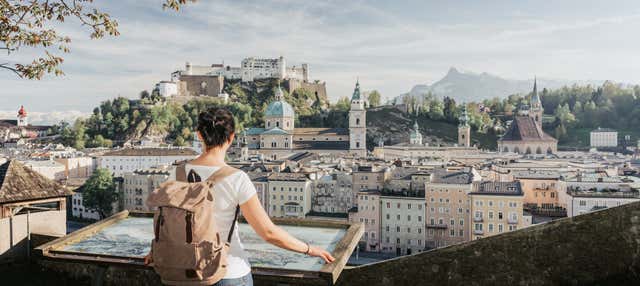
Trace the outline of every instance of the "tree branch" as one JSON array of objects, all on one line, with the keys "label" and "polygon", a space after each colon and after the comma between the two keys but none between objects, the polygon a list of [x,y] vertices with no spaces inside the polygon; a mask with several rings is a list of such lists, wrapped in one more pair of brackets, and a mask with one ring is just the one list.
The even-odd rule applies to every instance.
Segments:
[{"label": "tree branch", "polygon": [[0,63],[0,68],[5,69],[6,69],[13,72],[21,78],[24,76],[15,68],[10,66],[9,63],[2,63],[1,65]]}]

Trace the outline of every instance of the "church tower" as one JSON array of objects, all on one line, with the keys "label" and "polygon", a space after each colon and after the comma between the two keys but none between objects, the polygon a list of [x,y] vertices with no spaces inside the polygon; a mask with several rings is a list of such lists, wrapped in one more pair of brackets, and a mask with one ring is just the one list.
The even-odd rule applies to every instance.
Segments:
[{"label": "church tower", "polygon": [[533,118],[536,123],[537,127],[541,130],[542,122],[543,109],[540,98],[537,91],[537,79],[534,78],[534,82],[533,91],[530,102],[530,106],[529,115]]},{"label": "church tower", "polygon": [[17,126],[22,127],[24,127],[28,125],[28,119],[26,110],[24,108],[22,105],[18,112],[17,119]]},{"label": "church tower", "polygon": [[459,119],[458,134],[458,146],[463,147],[471,147],[470,140],[470,127],[468,123],[469,119],[466,108],[466,105],[464,105],[462,114]]},{"label": "church tower", "polygon": [[358,155],[359,156],[366,156],[366,111],[364,107],[364,100],[361,98],[359,81],[357,81],[351,100],[349,115],[349,128],[350,148],[350,152]]},{"label": "church tower", "polygon": [[412,132],[410,134],[410,144],[413,145],[422,145],[422,141],[423,141],[422,135],[419,129],[419,125],[418,124],[415,120]]}]

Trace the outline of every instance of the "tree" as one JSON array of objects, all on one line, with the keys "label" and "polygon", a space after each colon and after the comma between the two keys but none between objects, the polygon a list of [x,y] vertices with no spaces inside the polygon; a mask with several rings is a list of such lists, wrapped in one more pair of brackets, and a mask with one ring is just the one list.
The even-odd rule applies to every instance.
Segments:
[{"label": "tree", "polygon": [[376,90],[374,90],[369,93],[368,98],[369,104],[371,107],[375,107],[380,105],[381,98],[381,94]]},{"label": "tree", "polygon": [[350,108],[350,102],[349,98],[345,96],[346,97],[341,97],[336,103],[333,108],[339,111],[348,111]]},{"label": "tree", "polygon": [[113,212],[113,203],[117,200],[118,196],[112,175],[108,169],[98,168],[85,183],[83,186],[83,206],[88,209],[96,211],[102,219]]},{"label": "tree", "polygon": [[[13,72],[21,78],[34,79],[40,79],[47,73],[52,73],[57,76],[64,74],[60,66],[64,60],[59,54],[54,54],[55,49],[62,54],[69,53],[71,38],[60,33],[61,28],[66,20],[72,19],[80,22],[83,27],[88,27],[91,39],[97,39],[102,38],[106,35],[113,36],[119,36],[118,23],[108,14],[100,11],[93,7],[93,0],[50,0],[46,1],[28,0],[0,0],[0,50],[5,50],[8,56],[12,56],[22,48],[36,48],[41,54],[30,63],[12,63],[8,60],[0,62],[0,68]],[[166,0],[163,4],[163,8],[177,11],[188,0]],[[196,0],[189,0],[190,3]]]}]

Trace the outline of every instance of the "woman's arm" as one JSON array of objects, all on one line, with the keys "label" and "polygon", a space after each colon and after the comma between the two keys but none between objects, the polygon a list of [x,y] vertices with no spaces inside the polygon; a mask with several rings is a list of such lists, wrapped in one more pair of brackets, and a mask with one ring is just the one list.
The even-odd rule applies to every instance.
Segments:
[{"label": "woman's arm", "polygon": [[332,263],[335,259],[331,254],[325,250],[315,246],[311,246],[295,238],[273,223],[258,200],[257,195],[254,194],[250,199],[240,206],[243,216],[261,238],[268,242],[281,248],[300,253],[306,253],[309,255],[319,257],[325,260],[326,263]]}]

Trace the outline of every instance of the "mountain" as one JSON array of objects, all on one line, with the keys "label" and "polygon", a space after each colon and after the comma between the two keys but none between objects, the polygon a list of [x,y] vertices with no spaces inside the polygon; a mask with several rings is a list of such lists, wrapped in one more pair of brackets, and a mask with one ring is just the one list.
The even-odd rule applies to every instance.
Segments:
[{"label": "mountain", "polygon": [[[447,97],[453,98],[459,102],[481,101],[487,99],[498,97],[502,98],[512,94],[521,93],[527,93],[531,91],[533,87],[533,79],[521,80],[506,79],[484,72],[480,74],[466,71],[462,72],[452,66],[444,77],[431,85],[421,84],[416,85],[407,93],[401,95],[399,99],[404,95],[419,96],[430,92],[440,98]],[[582,81],[584,82],[555,80],[539,78],[537,81],[539,91],[543,88],[554,89],[567,85],[576,83],[601,85],[603,81]]]}]

